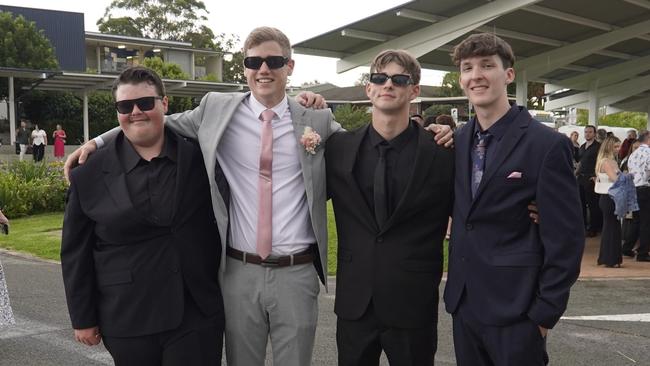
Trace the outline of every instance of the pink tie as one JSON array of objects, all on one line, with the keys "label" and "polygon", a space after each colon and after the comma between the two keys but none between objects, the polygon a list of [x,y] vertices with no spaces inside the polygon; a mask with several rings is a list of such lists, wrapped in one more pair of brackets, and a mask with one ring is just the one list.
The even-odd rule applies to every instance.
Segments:
[{"label": "pink tie", "polygon": [[262,120],[261,139],[261,149],[259,167],[259,175],[258,188],[259,206],[257,232],[257,254],[263,259],[267,258],[271,253],[272,241],[272,168],[273,146],[273,134],[271,122],[275,114],[274,110],[266,109],[261,113],[260,118]]}]

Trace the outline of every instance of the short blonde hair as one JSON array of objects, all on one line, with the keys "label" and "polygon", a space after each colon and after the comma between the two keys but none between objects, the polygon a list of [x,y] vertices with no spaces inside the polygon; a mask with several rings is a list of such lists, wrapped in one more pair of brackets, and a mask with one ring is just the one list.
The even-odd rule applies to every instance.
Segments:
[{"label": "short blonde hair", "polygon": [[246,56],[248,50],[265,42],[271,41],[275,41],[281,46],[283,55],[288,58],[291,58],[291,45],[289,39],[283,32],[276,28],[263,26],[256,28],[249,34],[244,43],[243,51]]}]

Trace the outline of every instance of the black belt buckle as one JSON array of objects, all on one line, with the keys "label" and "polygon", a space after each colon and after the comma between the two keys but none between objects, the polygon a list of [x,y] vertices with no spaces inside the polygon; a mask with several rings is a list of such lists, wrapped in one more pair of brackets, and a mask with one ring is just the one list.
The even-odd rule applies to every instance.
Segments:
[{"label": "black belt buckle", "polygon": [[260,264],[262,267],[271,267],[271,268],[275,267],[279,267],[280,263],[279,262],[279,258],[275,258],[267,257],[267,258],[263,260]]}]

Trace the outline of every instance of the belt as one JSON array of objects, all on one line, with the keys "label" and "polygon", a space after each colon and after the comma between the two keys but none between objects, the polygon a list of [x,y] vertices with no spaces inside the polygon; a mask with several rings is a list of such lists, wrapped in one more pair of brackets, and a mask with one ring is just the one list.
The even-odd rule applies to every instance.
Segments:
[{"label": "belt", "polygon": [[299,253],[293,255],[279,256],[270,256],[263,260],[261,257],[256,254],[240,251],[229,246],[226,249],[226,255],[234,259],[240,260],[244,263],[256,264],[265,267],[283,267],[304,264],[313,262],[314,256],[311,248]]}]

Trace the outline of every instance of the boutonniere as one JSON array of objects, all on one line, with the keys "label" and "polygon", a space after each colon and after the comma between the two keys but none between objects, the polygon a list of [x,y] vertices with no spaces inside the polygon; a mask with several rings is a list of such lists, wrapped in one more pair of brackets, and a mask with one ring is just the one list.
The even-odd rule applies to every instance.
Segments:
[{"label": "boutonniere", "polygon": [[300,142],[304,147],[307,152],[313,155],[315,154],[315,149],[320,145],[321,139],[320,135],[315,131],[314,131],[312,127],[307,126],[304,130],[303,134],[300,140]]}]

